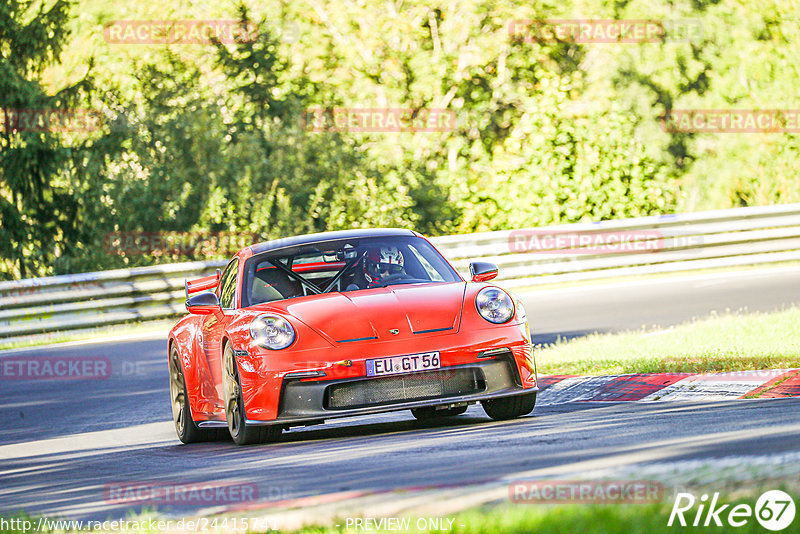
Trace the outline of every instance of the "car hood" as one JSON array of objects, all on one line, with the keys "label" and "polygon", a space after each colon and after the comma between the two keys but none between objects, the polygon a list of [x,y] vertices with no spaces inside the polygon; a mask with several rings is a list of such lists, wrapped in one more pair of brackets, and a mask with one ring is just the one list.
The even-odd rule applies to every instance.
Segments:
[{"label": "car hood", "polygon": [[420,335],[453,333],[458,330],[463,304],[466,284],[462,282],[400,285],[341,293],[332,293],[283,301],[285,311],[333,342],[345,343],[375,339],[393,339],[414,337]]}]

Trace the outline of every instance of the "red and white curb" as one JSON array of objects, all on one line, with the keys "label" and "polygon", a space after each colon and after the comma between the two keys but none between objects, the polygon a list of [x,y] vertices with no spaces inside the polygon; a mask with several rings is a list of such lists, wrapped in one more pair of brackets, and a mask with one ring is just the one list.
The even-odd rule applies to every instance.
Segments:
[{"label": "red and white curb", "polygon": [[557,375],[540,377],[539,382],[540,391],[537,405],[548,405],[579,401],[691,401],[736,399],[751,396],[762,398],[772,398],[800,396],[800,369],[777,369],[777,370],[743,371],[708,374],[676,373],[652,374],[633,374],[589,377],[585,376]]}]

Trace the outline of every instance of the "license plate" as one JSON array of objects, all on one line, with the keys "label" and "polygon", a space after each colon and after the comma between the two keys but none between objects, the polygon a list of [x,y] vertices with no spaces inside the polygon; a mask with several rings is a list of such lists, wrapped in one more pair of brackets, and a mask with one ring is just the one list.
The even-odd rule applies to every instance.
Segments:
[{"label": "license plate", "polygon": [[437,352],[432,352],[409,355],[372,359],[366,360],[366,366],[367,376],[381,376],[422,371],[440,368],[440,358],[438,350]]}]

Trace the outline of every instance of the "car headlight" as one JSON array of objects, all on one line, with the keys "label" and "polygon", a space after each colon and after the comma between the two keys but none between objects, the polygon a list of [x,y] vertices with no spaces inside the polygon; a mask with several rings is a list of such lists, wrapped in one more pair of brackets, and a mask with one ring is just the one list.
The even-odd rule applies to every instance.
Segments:
[{"label": "car headlight", "polygon": [[499,288],[493,287],[488,287],[481,290],[477,295],[475,301],[477,309],[482,317],[488,321],[497,324],[505,323],[511,319],[514,313],[514,305],[509,295]]},{"label": "car headlight", "polygon": [[268,349],[277,350],[283,349],[291,345],[295,339],[295,330],[287,320],[281,317],[273,315],[261,315],[254,320],[250,325],[250,333],[252,338],[258,345]]}]

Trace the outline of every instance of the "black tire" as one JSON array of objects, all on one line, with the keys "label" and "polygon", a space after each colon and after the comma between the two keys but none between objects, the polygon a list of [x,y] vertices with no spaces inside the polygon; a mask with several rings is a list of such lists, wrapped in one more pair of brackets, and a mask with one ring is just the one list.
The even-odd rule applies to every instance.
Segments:
[{"label": "black tire", "polygon": [[190,409],[183,368],[177,347],[173,345],[170,350],[169,358],[170,390],[173,419],[177,435],[181,442],[188,443],[217,440],[225,437],[224,429],[202,429],[198,427],[192,418]]},{"label": "black tire", "polygon": [[465,406],[436,410],[435,407],[427,407],[411,409],[412,415],[418,420],[427,420],[460,415],[466,412],[468,407],[469,406]]},{"label": "black tire", "polygon": [[228,431],[234,442],[238,445],[247,445],[275,441],[282,435],[282,429],[279,425],[263,426],[247,426],[242,391],[237,364],[230,344],[226,343],[223,352],[223,394]]},{"label": "black tire", "polygon": [[537,397],[537,391],[531,393],[496,399],[481,401],[484,410],[489,417],[495,420],[504,420],[513,419],[528,414],[534,409]]}]

